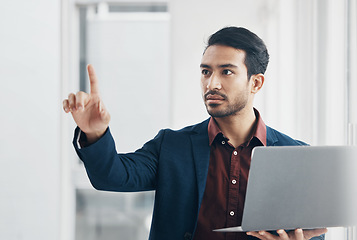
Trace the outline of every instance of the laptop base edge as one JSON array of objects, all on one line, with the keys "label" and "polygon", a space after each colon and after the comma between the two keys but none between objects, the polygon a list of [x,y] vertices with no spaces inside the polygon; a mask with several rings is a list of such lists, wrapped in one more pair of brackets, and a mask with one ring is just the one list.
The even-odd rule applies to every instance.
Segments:
[{"label": "laptop base edge", "polygon": [[226,228],[212,230],[215,232],[246,232],[241,228],[243,227],[239,226],[238,227],[234,227]]}]

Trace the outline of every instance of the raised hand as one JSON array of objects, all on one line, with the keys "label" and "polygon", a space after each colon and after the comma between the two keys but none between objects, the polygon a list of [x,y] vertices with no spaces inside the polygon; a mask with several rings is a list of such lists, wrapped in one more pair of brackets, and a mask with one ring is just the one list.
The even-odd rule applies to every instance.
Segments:
[{"label": "raised hand", "polygon": [[88,73],[90,82],[90,94],[81,91],[76,94],[70,93],[67,99],[63,100],[63,108],[66,113],[71,112],[74,120],[80,129],[86,134],[88,143],[92,143],[99,139],[105,132],[109,124],[110,119],[110,115],[106,109],[99,95],[98,80],[92,65],[88,65],[87,68]]}]

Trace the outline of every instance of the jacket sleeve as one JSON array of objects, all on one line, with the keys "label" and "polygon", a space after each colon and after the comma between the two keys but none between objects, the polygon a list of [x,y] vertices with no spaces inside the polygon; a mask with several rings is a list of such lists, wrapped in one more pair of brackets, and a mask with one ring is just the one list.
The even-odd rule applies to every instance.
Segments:
[{"label": "jacket sleeve", "polygon": [[156,175],[161,144],[164,136],[164,130],[160,131],[155,138],[144,144],[144,146],[133,153],[121,154],[117,153],[114,140],[108,128],[103,136],[96,142],[86,147],[80,148],[77,143],[80,132],[80,128],[76,128],[73,143],[74,147],[79,157],[83,162],[90,180],[94,188],[99,190],[128,192],[131,191],[141,191],[154,190],[156,187]]}]

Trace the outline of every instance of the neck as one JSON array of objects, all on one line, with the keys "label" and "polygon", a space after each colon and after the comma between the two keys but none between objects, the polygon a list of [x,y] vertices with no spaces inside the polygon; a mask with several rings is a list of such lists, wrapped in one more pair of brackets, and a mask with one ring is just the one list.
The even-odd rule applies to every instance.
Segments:
[{"label": "neck", "polygon": [[255,127],[256,118],[253,107],[247,110],[243,109],[238,113],[234,115],[221,118],[215,118],[216,121],[220,129],[227,138],[229,138],[229,142],[235,147],[237,147],[246,142],[250,139],[253,133],[254,125]]}]

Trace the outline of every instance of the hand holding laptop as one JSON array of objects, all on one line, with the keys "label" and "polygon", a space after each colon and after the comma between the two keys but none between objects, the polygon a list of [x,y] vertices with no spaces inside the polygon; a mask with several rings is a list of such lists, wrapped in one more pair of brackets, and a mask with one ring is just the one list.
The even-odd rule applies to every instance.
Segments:
[{"label": "hand holding laptop", "polygon": [[[357,189],[354,184],[357,180],[357,147],[345,146],[312,146],[306,147],[288,146],[286,147],[256,147],[253,151],[241,226],[231,227],[213,230],[217,232],[247,232],[247,234],[263,240],[287,240],[291,239],[304,240],[319,236],[326,232],[328,227],[342,227],[357,226]],[[277,231],[277,234],[272,234],[267,231]],[[292,231],[279,230],[277,229],[285,229]]]},{"label": "hand holding laptop", "polygon": [[281,229],[276,232],[280,235],[278,236],[274,235],[266,231],[261,231],[257,232],[253,231],[251,232],[247,232],[247,235],[250,235],[263,240],[305,240],[310,239],[314,237],[319,236],[327,232],[327,228],[320,228],[322,229],[305,230],[299,229],[294,230],[296,231],[284,232],[286,231]]}]

